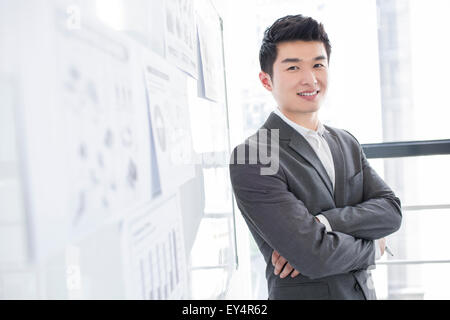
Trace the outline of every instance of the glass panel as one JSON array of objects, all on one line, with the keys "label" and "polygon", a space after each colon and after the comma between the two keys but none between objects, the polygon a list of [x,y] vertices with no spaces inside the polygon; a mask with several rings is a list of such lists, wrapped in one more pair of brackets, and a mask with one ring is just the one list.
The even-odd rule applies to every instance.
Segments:
[{"label": "glass panel", "polygon": [[[381,118],[382,141],[432,140],[450,138],[450,133],[446,121],[450,115],[449,103],[445,97],[447,78],[450,68],[450,61],[443,59],[436,61],[437,67],[429,62],[430,57],[435,53],[448,51],[450,47],[448,42],[440,41],[440,30],[448,30],[450,26],[450,20],[445,18],[445,14],[450,8],[450,3],[444,0],[418,1],[402,0],[376,0],[378,32],[379,80],[381,90],[379,107]],[[375,136],[367,137],[368,130],[362,126],[354,131],[365,143],[374,141]],[[353,121],[367,123],[368,118],[351,112]],[[369,82],[370,75],[358,78],[364,83]],[[349,115],[347,106],[342,106],[342,111]],[[362,99],[364,106],[367,99]],[[345,67],[351,68],[351,64]],[[424,79],[432,79],[430,82]]]},{"label": "glass panel", "polygon": [[369,163],[393,190],[400,199],[403,206],[434,205],[439,205],[450,204],[448,188],[448,181],[450,181],[450,170],[446,169],[450,161],[450,155],[440,155],[436,156],[429,156],[382,159],[369,159]]},{"label": "glass panel", "polygon": [[[435,209],[407,210],[411,206],[444,205],[449,204],[447,181],[450,177],[450,172],[445,169],[450,160],[450,154],[441,156],[430,156],[384,159],[373,159],[369,160],[372,166],[383,178],[401,200],[403,209],[403,219],[401,229],[387,238],[387,243],[395,255],[392,257],[385,254],[380,261],[393,260],[443,260],[450,259],[450,255],[442,246],[448,243],[447,232],[447,227],[450,222],[450,209]],[[439,284],[444,281],[449,268],[449,264],[435,265],[378,265],[373,274],[377,275],[376,286],[379,298],[400,299],[447,299],[449,294],[439,288]]]},{"label": "glass panel", "polygon": [[231,275],[231,270],[228,268],[219,268],[215,269],[200,269],[191,271],[192,293],[192,300],[208,300],[213,299],[215,300],[224,299],[226,291],[228,284],[228,280]]},{"label": "glass panel", "polygon": [[[444,299],[446,300],[450,299],[450,292],[445,284],[450,283],[450,275],[449,271],[450,265],[446,264],[432,264],[408,265],[378,266],[372,272],[377,298],[380,299],[399,300],[397,299],[420,300]],[[405,276],[405,279],[399,279],[392,276],[401,273]]]},{"label": "glass panel", "polygon": [[403,211],[402,227],[395,233],[387,237],[387,243],[394,254],[393,258],[386,253],[380,261],[393,260],[450,260],[450,252],[443,250],[442,245],[448,243],[447,229],[450,224],[450,209],[444,209],[440,210]]},{"label": "glass panel", "polygon": [[264,258],[260,252],[256,243],[252,237],[250,240],[251,268],[252,268],[251,280],[253,299],[263,300],[267,299],[268,295],[268,288],[267,281],[265,276],[266,264]]},{"label": "glass panel", "polygon": [[[449,101],[446,97],[447,76],[450,72],[450,60],[441,58],[429,58],[434,54],[450,51],[450,43],[440,39],[441,33],[435,30],[450,30],[450,20],[445,17],[450,8],[450,3],[446,0],[417,1],[401,0],[389,0],[367,1],[348,0],[338,1],[281,0],[277,1],[246,1],[241,10],[234,10],[230,3],[229,16],[224,17],[224,26],[226,34],[227,61],[232,61],[233,68],[228,69],[230,105],[236,103],[236,117],[243,117],[243,128],[245,137],[252,134],[259,127],[276,104],[270,93],[264,90],[258,79],[260,69],[258,55],[263,33],[277,18],[296,12],[311,16],[324,24],[333,48],[331,56],[328,98],[320,112],[323,123],[349,130],[363,143],[395,141],[445,139],[450,137],[450,131],[446,123],[450,115]],[[345,16],[344,8],[352,8],[352,19],[342,19],[341,11]],[[245,13],[258,8],[253,18]]]},{"label": "glass panel", "polygon": [[210,168],[208,169],[203,169],[204,181],[205,202],[205,206],[204,210],[205,214],[223,214],[232,215],[232,197],[231,185],[229,178],[228,168]]},{"label": "glass panel", "polygon": [[222,299],[226,292],[230,276],[234,267],[234,236],[232,224],[232,216],[221,218],[203,218],[200,225],[194,245],[191,252],[191,289],[192,299]]}]

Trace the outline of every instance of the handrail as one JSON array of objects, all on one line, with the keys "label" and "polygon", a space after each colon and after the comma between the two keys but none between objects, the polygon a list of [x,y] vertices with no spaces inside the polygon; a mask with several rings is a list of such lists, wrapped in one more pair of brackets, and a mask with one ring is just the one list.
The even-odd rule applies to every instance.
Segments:
[{"label": "handrail", "polygon": [[446,139],[442,140],[411,141],[397,142],[391,142],[367,144],[363,144],[362,147],[367,158],[371,159],[380,158],[389,158],[410,157],[432,155],[443,155],[450,154],[450,139]]},{"label": "handrail", "polygon": [[450,204],[442,204],[440,205],[416,205],[402,206],[402,211],[411,211],[430,210],[449,209],[450,209]]},{"label": "handrail", "polygon": [[390,260],[386,261],[376,262],[376,265],[396,265],[415,264],[437,264],[450,263],[450,260],[409,260],[405,259],[403,260]]}]

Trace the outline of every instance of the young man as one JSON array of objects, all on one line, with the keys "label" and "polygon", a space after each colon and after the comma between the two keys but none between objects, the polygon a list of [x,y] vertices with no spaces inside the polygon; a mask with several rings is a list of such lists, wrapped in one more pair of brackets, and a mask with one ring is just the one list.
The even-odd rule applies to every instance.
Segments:
[{"label": "young man", "polygon": [[[261,71],[259,76],[263,86],[273,94],[278,106],[270,115],[260,131],[265,131],[271,142],[266,144],[259,135],[250,137],[233,151],[230,167],[231,181],[238,205],[257,244],[267,263],[266,276],[268,283],[269,299],[376,299],[375,293],[369,269],[384,252],[386,237],[399,229],[402,218],[400,201],[386,184],[370,166],[357,140],[346,131],[323,125],[319,120],[318,113],[327,91],[328,79],[328,66],[331,49],[328,37],[322,25],[312,18],[297,15],[280,18],[266,30],[260,52]],[[270,148],[272,160],[276,160],[278,167],[272,174],[261,174],[268,164],[260,158],[252,159],[250,155],[261,155],[259,148]]]}]

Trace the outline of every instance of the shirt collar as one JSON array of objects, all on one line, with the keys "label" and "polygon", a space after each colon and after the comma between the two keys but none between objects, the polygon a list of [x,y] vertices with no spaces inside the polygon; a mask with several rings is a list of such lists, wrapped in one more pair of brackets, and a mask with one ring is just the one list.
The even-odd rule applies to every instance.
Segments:
[{"label": "shirt collar", "polygon": [[324,132],[328,132],[328,131],[319,120],[318,125],[317,131],[312,130],[299,125],[286,117],[277,106],[274,111],[275,114],[279,116],[279,117],[303,136],[320,134],[318,135],[323,136]]}]

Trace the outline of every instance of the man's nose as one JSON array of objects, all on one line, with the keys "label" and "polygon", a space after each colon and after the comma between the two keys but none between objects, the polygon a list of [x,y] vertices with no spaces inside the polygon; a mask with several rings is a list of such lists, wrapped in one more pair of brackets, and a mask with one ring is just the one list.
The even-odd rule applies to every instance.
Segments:
[{"label": "man's nose", "polygon": [[305,71],[302,76],[301,83],[302,85],[307,86],[315,87],[317,83],[317,80],[315,75],[313,71]]}]

